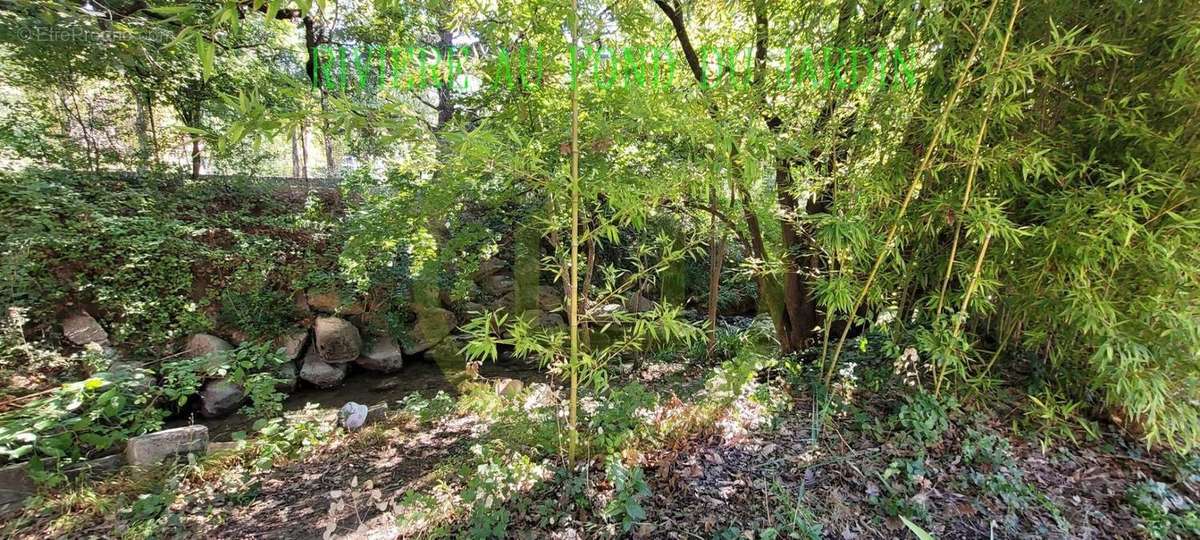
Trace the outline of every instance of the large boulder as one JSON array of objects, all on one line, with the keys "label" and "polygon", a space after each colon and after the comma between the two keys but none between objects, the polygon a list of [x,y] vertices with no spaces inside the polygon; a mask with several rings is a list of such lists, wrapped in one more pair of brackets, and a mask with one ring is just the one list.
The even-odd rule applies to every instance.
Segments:
[{"label": "large boulder", "polygon": [[522,314],[523,318],[531,322],[535,327],[544,328],[563,328],[567,326],[562,314],[556,313],[548,313],[539,309],[537,310],[529,310]]},{"label": "large boulder", "polygon": [[26,463],[21,463],[0,468],[0,516],[18,512],[23,505],[26,498],[34,495],[37,491],[38,485],[28,472]]},{"label": "large boulder", "polygon": [[624,305],[625,310],[631,313],[639,313],[651,311],[657,307],[655,302],[646,298],[639,292],[635,291],[625,300]]},{"label": "large boulder", "polygon": [[207,355],[216,352],[232,350],[233,346],[222,338],[208,334],[201,333],[192,336],[188,341],[185,347],[186,354],[191,357],[198,357]]},{"label": "large boulder", "polygon": [[100,324],[89,314],[85,311],[80,311],[66,317],[62,323],[64,336],[74,344],[82,346],[94,343],[101,346],[109,346],[109,336]]},{"label": "large boulder", "polygon": [[514,281],[511,276],[500,274],[496,274],[485,277],[481,283],[481,287],[484,292],[492,296],[501,296],[512,291],[514,287]]},{"label": "large boulder", "polygon": [[292,361],[299,359],[304,352],[309,340],[309,333],[303,329],[286,335],[277,337],[274,342],[275,346],[279,347],[287,360]]},{"label": "large boulder", "polygon": [[464,357],[459,354],[460,347],[456,341],[452,339],[446,339],[437,345],[424,352],[424,357],[428,360],[430,360],[442,370],[443,374],[448,375],[461,373],[464,371],[466,362]]},{"label": "large boulder", "polygon": [[311,292],[306,295],[307,306],[311,309],[321,313],[354,315],[361,314],[364,309],[362,305],[355,302],[345,302],[339,293],[335,291],[324,291],[320,292]]},{"label": "large boulder", "polygon": [[320,388],[328,389],[338,386],[344,378],[346,373],[346,364],[342,363],[336,364],[331,364],[323,361],[315,351],[310,349],[309,353],[305,355],[299,376],[302,379]]},{"label": "large boulder", "polygon": [[239,408],[246,397],[244,388],[240,385],[233,383],[224,378],[208,381],[200,391],[201,414],[207,418],[219,418],[233,413]]},{"label": "large boulder", "polygon": [[563,293],[562,289],[546,285],[541,285],[538,290],[538,308],[544,311],[553,311],[559,308],[563,305]]},{"label": "large boulder", "polygon": [[389,336],[384,336],[374,339],[363,355],[355,360],[359,365],[370,370],[388,373],[399,371],[403,366],[403,354],[400,346],[395,339]]},{"label": "large boulder", "polygon": [[208,427],[201,425],[193,425],[184,427],[165,430],[131,438],[126,442],[125,457],[128,464],[136,466],[154,465],[160,463],[163,458],[173,455],[191,453],[202,453],[206,451],[208,444]]},{"label": "large boulder", "polygon": [[362,344],[361,336],[358,330],[354,325],[343,319],[335,317],[319,317],[315,325],[315,348],[324,362],[333,364],[350,362],[358,358]]},{"label": "large boulder", "polygon": [[450,334],[457,324],[455,317],[452,312],[441,308],[428,307],[420,309],[417,313],[417,319],[410,331],[408,338],[403,348],[403,353],[407,355],[414,355],[425,351],[439,344]]},{"label": "large boulder", "polygon": [[505,265],[503,261],[497,258],[490,257],[481,261],[478,269],[474,274],[474,276],[477,281],[481,281],[503,270]]}]

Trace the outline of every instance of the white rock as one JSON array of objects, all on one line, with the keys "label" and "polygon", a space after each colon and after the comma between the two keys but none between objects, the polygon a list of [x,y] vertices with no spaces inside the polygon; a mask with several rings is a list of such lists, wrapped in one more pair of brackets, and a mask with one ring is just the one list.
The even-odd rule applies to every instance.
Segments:
[{"label": "white rock", "polygon": [[201,425],[193,425],[184,427],[165,430],[132,438],[127,441],[125,451],[125,459],[130,465],[141,466],[158,464],[166,457],[173,455],[191,453],[202,453],[206,451],[208,443],[208,427]]},{"label": "white rock", "polygon": [[108,334],[98,322],[89,314],[85,311],[80,311],[67,317],[62,323],[64,336],[73,343],[82,346],[94,343],[106,347],[109,343]]}]

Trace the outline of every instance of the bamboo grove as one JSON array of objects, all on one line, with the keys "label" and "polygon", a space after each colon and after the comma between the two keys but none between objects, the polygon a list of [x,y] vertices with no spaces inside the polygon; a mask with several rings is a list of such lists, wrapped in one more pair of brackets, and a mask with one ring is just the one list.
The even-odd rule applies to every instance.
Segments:
[{"label": "bamboo grove", "polygon": [[[388,154],[396,158],[381,180],[366,167],[358,181],[388,184],[391,190],[369,193],[345,257],[364,269],[381,266],[377,254],[401,241],[422,247],[413,265],[432,297],[456,295],[454,275],[465,275],[481,261],[472,248],[485,233],[479,214],[496,215],[554,249],[531,263],[552,275],[569,300],[567,333],[542,333],[518,318],[491,312],[463,326],[474,338],[467,352],[486,359],[501,343],[538,356],[570,385],[602,388],[614,358],[668,336],[713,343],[721,289],[739,278],[755,290],[757,310],[769,318],[780,355],[811,367],[822,385],[834,384],[849,348],[870,331],[915,348],[927,365],[922,384],[935,393],[976,393],[1036,369],[1055,387],[1149,444],[1188,450],[1200,443],[1200,82],[1200,4],[1190,1],[1007,0],[910,2],[895,0],[792,1],[744,0],[355,2],[335,15],[355,24],[337,36],[325,31],[334,7],[323,2],[227,0],[199,6],[117,1],[102,26],[117,33],[154,28],[160,37],[121,41],[68,67],[50,61],[39,43],[14,39],[37,17],[71,1],[17,0],[2,20],[13,84],[34,88],[48,81],[127,77],[135,89],[169,88],[194,148],[237,149],[312,128],[345,140],[349,152]],[[425,91],[386,84],[392,57],[368,55],[360,84],[334,88],[321,79],[317,46],[351,43],[448,50],[468,35],[464,68],[472,84]],[[702,269],[706,323],[689,326],[671,304],[615,321],[600,310],[605,302],[682,265]],[[579,54],[652,47],[676,57],[669,85],[620,85],[621,54]],[[299,43],[305,63],[275,72],[251,52],[259,41]],[[495,75],[523,47],[540,52],[538,79]],[[822,50],[808,66],[824,73],[813,82],[793,68],[802,50]],[[614,321],[638,329],[623,340],[597,338]],[[878,62],[868,51],[900,51],[905,61]],[[91,145],[81,161],[96,169],[104,155]],[[576,416],[572,406],[568,452],[574,457]],[[158,49],[171,51],[171,62],[150,60]],[[85,25],[76,9],[56,15]],[[855,84],[866,74],[887,84]],[[436,43],[418,43],[420,35],[440,36]]]}]

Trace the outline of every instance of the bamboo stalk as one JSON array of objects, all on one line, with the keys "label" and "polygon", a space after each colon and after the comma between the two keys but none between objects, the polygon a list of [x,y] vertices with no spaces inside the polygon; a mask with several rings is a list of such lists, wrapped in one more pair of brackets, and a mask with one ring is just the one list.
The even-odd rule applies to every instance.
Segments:
[{"label": "bamboo stalk", "polygon": [[[969,284],[961,305],[958,316],[955,317],[952,333],[956,338],[960,333],[962,321],[966,318],[964,315],[973,294],[977,286],[983,262],[987,252],[991,238],[991,234],[986,234],[981,249],[977,257],[971,282]],[[941,366],[936,377],[934,394],[938,395],[944,379],[947,366]]]},{"label": "bamboo stalk", "polygon": [[[976,137],[972,153],[970,170],[964,195],[949,261],[939,297],[937,316],[940,314],[955,258],[962,226],[961,217],[966,215],[975,178],[979,169],[979,153],[987,130],[997,83],[994,79],[985,101],[984,118]],[[975,266],[972,278],[959,311],[955,318],[952,335],[957,338],[971,297],[977,285],[983,261],[991,238],[989,233],[985,238]],[[1002,68],[1009,43],[1020,7],[1021,0],[1016,0],[1010,18],[997,60],[997,70]],[[939,396],[948,366],[935,366],[936,373],[934,394]]]},{"label": "bamboo stalk", "polygon": [[[979,166],[978,159],[981,147],[989,125],[997,82],[994,81],[985,99],[984,116],[976,136],[971,158],[971,166],[958,216],[948,262],[939,294],[935,317],[940,315],[942,310],[957,253],[962,227],[962,218],[966,215]],[[1013,9],[1002,45],[998,56],[996,70],[1000,71],[1004,65],[1005,57],[1017,15],[1020,8],[1021,0],[1016,0]]]},{"label": "bamboo stalk", "polygon": [[[834,352],[834,356],[828,365],[824,380],[826,387],[830,384],[832,376],[835,371],[850,328],[853,324],[853,318],[865,301],[870,289],[876,278],[880,267],[893,248],[899,225],[905,214],[921,183],[921,179],[930,166],[933,153],[940,143],[951,111],[967,79],[987,29],[997,6],[999,0],[993,0],[990,6],[981,30],[977,36],[963,68],[949,97],[946,101],[934,130],[933,136],[916,171],[903,199],[897,216],[890,227],[883,248],[875,260],[863,288],[849,313],[850,318],[843,329]],[[822,365],[826,361],[822,357]]]},{"label": "bamboo stalk", "polygon": [[[578,441],[578,425],[577,420],[579,375],[578,371],[579,349],[578,292],[576,288],[578,272],[579,224],[579,150],[578,143],[579,121],[578,87],[574,77],[572,64],[571,99],[571,157],[570,172],[571,194],[571,239],[570,262],[569,334],[570,344],[569,370],[570,376],[570,395],[568,425],[568,460],[573,466],[576,459]],[[573,0],[571,44],[574,48],[578,41],[579,26],[578,19],[578,0]]]}]

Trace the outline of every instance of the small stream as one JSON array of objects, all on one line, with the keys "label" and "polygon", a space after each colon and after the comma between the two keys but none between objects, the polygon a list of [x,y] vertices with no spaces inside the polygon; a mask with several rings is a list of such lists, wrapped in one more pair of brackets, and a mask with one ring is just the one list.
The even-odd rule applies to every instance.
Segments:
[{"label": "small stream", "polygon": [[[319,389],[299,380],[297,389],[286,398],[283,405],[285,412],[301,410],[309,403],[316,403],[322,411],[337,411],[346,403],[352,401],[369,406],[385,402],[394,407],[396,402],[417,391],[427,399],[442,390],[453,396],[457,394],[457,383],[463,378],[464,366],[458,362],[452,367],[438,364],[429,359],[418,356],[406,360],[404,367],[397,373],[385,374],[364,369],[352,364],[342,384],[334,389]],[[485,362],[479,372],[486,379],[505,378],[519,379],[527,384],[546,379],[534,362],[502,357],[498,362]],[[180,418],[168,423],[167,427],[176,427],[196,423],[208,426],[210,440],[219,441],[230,440],[233,433],[240,431],[249,431],[253,421],[239,414],[217,419],[206,419],[197,414],[193,417]]]}]

